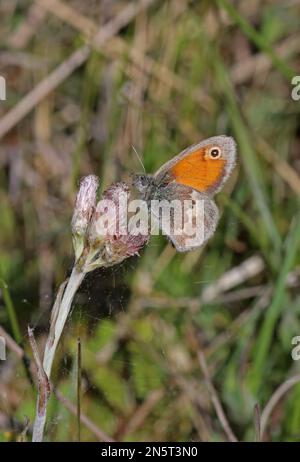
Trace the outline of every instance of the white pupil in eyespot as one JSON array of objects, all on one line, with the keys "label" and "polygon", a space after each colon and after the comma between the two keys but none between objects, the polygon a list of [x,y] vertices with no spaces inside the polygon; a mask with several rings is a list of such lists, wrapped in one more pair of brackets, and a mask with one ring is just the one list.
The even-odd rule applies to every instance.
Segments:
[{"label": "white pupil in eyespot", "polygon": [[217,148],[213,148],[210,153],[211,155],[211,157],[215,158],[219,157],[220,153],[219,149]]}]

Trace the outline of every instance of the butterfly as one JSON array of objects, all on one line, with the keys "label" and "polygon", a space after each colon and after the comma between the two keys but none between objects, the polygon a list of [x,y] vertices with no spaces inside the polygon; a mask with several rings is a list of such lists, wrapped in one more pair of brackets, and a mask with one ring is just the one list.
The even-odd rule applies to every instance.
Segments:
[{"label": "butterfly", "polygon": [[[176,209],[171,214],[171,224],[167,228],[159,214],[155,214],[159,226],[179,252],[185,252],[201,246],[214,235],[219,219],[219,211],[214,199],[215,194],[221,190],[233,171],[236,163],[236,143],[232,137],[223,135],[212,137],[189,147],[162,166],[154,175],[144,174],[135,174],[132,182],[139,192],[140,198],[150,204],[154,201],[165,201],[182,205],[184,212],[178,221]],[[185,226],[188,220],[193,227],[196,238],[186,231]],[[201,226],[203,233],[196,233]]]}]

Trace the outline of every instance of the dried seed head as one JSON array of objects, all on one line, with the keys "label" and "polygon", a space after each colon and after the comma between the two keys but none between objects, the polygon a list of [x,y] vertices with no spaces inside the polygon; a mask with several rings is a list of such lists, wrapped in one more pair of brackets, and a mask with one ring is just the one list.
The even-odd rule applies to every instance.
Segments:
[{"label": "dried seed head", "polygon": [[81,180],[79,190],[76,199],[72,221],[72,228],[73,242],[76,260],[80,257],[84,248],[86,233],[95,208],[96,202],[97,192],[99,184],[99,180],[97,176],[93,175],[90,175],[85,177]]}]

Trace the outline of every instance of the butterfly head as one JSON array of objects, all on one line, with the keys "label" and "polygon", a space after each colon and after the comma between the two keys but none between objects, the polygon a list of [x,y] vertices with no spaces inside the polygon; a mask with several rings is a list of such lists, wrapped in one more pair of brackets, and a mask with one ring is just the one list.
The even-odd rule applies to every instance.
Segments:
[{"label": "butterfly head", "polygon": [[147,199],[149,195],[149,194],[154,186],[154,179],[152,175],[142,174],[134,174],[133,177],[132,182],[133,184],[139,192],[142,198]]}]

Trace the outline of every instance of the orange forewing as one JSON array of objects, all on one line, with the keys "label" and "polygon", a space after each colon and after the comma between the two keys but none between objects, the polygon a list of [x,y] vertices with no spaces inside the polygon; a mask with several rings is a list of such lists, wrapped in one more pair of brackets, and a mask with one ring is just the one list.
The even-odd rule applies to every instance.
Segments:
[{"label": "orange forewing", "polygon": [[225,161],[223,158],[217,159],[211,159],[207,154],[209,150],[212,146],[208,146],[192,151],[180,160],[172,167],[170,171],[174,179],[177,183],[185,185],[202,192],[208,192],[215,189],[222,179],[225,165]]}]

